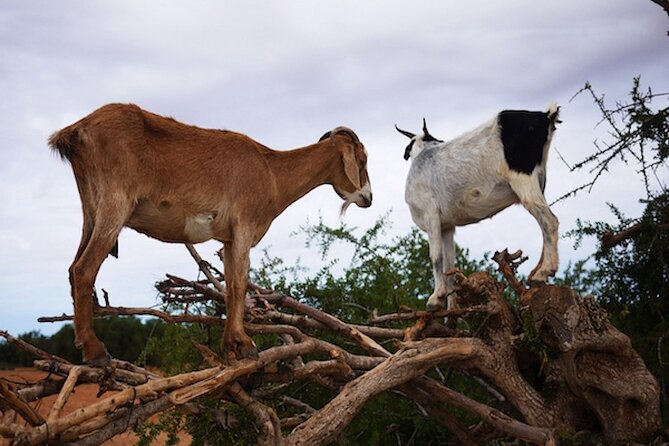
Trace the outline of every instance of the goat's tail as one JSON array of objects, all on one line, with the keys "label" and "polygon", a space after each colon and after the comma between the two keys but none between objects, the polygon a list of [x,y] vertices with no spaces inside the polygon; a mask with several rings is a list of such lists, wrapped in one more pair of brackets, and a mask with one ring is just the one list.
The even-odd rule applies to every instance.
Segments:
[{"label": "goat's tail", "polygon": [[83,130],[77,122],[52,134],[48,141],[50,147],[60,155],[64,159],[71,160],[72,157],[83,144],[85,135],[83,134]]},{"label": "goat's tail", "polygon": [[559,119],[560,107],[557,103],[553,102],[551,102],[548,107],[547,111],[546,111],[548,118],[551,122],[553,126],[554,128],[556,123],[557,124],[563,122]]}]

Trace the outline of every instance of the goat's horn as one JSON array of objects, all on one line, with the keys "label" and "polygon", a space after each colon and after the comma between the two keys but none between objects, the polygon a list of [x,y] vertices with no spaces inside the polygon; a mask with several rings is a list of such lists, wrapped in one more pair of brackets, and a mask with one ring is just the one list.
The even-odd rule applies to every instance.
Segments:
[{"label": "goat's horn", "polygon": [[415,136],[416,135],[412,133],[401,129],[396,125],[395,126],[396,130],[409,138],[414,138]]},{"label": "goat's horn", "polygon": [[423,132],[425,137],[428,137],[433,139],[435,138],[431,136],[433,135],[430,135],[426,125],[426,120],[427,119],[423,118]]}]

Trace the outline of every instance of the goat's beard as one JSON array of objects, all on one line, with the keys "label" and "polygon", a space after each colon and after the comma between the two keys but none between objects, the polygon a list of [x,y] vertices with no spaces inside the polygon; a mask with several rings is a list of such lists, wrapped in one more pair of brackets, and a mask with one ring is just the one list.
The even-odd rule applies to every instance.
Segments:
[{"label": "goat's beard", "polygon": [[344,218],[347,208],[354,202],[348,199],[346,199],[342,205],[341,207],[340,214],[340,218]]}]

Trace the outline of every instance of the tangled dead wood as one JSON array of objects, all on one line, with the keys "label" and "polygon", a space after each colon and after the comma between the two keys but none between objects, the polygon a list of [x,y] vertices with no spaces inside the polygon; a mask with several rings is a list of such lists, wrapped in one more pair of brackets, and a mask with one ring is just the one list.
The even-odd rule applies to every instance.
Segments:
[{"label": "tangled dead wood", "polygon": [[[192,413],[205,410],[197,401],[202,396],[224,399],[245,408],[254,418],[260,445],[322,445],[333,442],[371,398],[385,391],[396,390],[419,406],[423,412],[448,428],[462,445],[484,444],[494,439],[511,437],[539,445],[566,443],[581,431],[595,432],[611,443],[646,440],[660,430],[659,387],[631,345],[629,339],[609,324],[607,317],[591,296],[582,298],[568,288],[549,286],[526,288],[514,275],[519,256],[502,252],[494,258],[522,304],[517,312],[503,295],[505,287],[487,273],[479,272],[466,277],[454,270],[462,309],[431,312],[404,309],[394,314],[372,315],[367,324],[350,324],[288,296],[252,285],[247,298],[246,333],[275,336],[281,344],[262,350],[257,359],[227,361],[205,346],[195,345],[207,364],[207,368],[165,377],[116,359],[106,369],[76,365],[31,346],[3,331],[4,338],[37,356],[35,366],[63,378],[19,386],[0,380],[0,440],[15,445],[35,445],[48,443],[97,445],[160,412],[175,408]],[[170,323],[197,323],[221,327],[226,321],[216,316],[188,313],[188,304],[206,299],[225,302],[224,278],[189,248],[208,280],[192,281],[170,275],[157,286],[166,302],[181,304],[183,311],[173,312],[145,308],[97,307],[97,315],[152,315]],[[446,366],[468,373],[481,382],[501,402],[497,407],[473,399],[449,387],[447,381],[430,372],[437,366]],[[307,380],[337,391],[337,395],[321,408],[314,408],[282,393],[287,384]],[[104,397],[84,408],[62,415],[61,410],[77,384],[97,382]],[[475,332],[446,328],[440,322],[444,316],[466,318],[484,315]],[[35,412],[33,402],[57,392],[58,397],[46,419]],[[302,411],[281,419],[267,402],[280,401]],[[454,408],[476,415],[481,422],[468,427],[450,411]],[[345,342],[334,344],[313,333],[334,333]],[[262,373],[262,388],[246,389]],[[43,317],[42,321],[70,320],[71,316]]]}]

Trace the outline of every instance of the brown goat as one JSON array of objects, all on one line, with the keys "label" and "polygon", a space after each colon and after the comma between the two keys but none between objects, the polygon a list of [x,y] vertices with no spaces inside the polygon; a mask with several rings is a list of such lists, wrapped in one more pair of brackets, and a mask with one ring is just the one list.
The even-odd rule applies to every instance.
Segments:
[{"label": "brown goat", "polygon": [[83,225],[81,242],[69,271],[74,308],[75,344],[83,353],[84,362],[104,363],[109,356],[104,345],[95,335],[92,324],[94,301],[92,295],[95,280],[101,264],[115,244],[122,228],[126,226],[164,242],[197,243],[215,239],[224,243],[224,270],[227,287],[227,315],[223,343],[223,349],[239,358],[254,356],[258,353],[252,340],[243,330],[244,298],[247,286],[250,248],[256,245],[265,234],[273,220],[295,201],[319,185],[330,184],[344,201],[342,213],[351,202],[363,207],[371,206],[372,196],[366,165],[367,155],[363,145],[352,130],[340,126],[325,134],[320,141],[307,147],[286,151],[274,151],[242,134],[223,130],[202,129],[151,113],[129,104],[109,104],[52,135],[49,145],[71,164],[82,203]]}]

